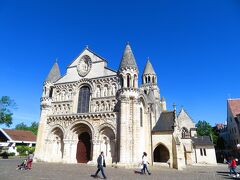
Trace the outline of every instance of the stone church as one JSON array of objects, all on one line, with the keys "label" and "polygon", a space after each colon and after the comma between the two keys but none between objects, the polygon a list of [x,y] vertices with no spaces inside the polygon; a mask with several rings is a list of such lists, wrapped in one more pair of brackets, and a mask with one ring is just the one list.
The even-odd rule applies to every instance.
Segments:
[{"label": "stone church", "polygon": [[214,146],[208,137],[197,137],[196,134],[195,124],[183,108],[178,114],[175,109],[167,111],[165,98],[160,95],[157,76],[149,59],[148,59],[143,73],[141,76],[141,86],[139,83],[139,70],[131,48],[127,43],[119,67],[117,71],[107,67],[107,60],[98,55],[87,47],[82,51],[80,55],[69,64],[66,74],[62,76],[61,75],[57,61],[53,66],[47,78],[44,82],[41,100],[41,111],[35,155],[35,161],[71,163],[81,163],[96,164],[96,160],[100,152],[104,152],[107,164],[113,164],[121,166],[133,166],[138,165],[141,161],[142,153],[147,152],[149,160],[153,165],[166,165],[173,168],[182,169],[188,164],[203,163],[216,163]]}]

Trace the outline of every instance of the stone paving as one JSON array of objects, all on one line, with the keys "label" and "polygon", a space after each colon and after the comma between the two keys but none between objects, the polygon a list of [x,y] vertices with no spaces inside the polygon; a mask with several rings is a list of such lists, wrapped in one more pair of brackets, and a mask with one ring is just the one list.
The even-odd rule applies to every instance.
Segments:
[{"label": "stone paving", "polygon": [[[19,159],[11,159],[9,160],[0,160],[0,180],[86,180],[94,180],[91,176],[96,171],[96,167],[83,164],[65,164],[43,163],[33,163],[33,169],[24,171],[16,170],[16,165],[22,161]],[[235,179],[228,176],[228,171],[226,165],[220,165],[216,166],[207,166],[203,167],[195,166],[191,166],[182,171],[178,171],[174,169],[170,169],[165,167],[149,167],[150,171],[152,172],[152,176],[145,175],[141,175],[133,172],[135,170],[139,171],[139,169],[133,169],[117,168],[107,167],[105,170],[108,179],[113,180],[135,180],[139,179],[160,180],[202,180]]]}]

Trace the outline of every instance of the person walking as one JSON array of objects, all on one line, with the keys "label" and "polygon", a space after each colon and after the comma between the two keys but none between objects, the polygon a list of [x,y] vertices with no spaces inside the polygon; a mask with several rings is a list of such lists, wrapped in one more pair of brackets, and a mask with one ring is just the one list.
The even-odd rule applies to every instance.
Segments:
[{"label": "person walking", "polygon": [[102,151],[97,160],[97,168],[98,168],[94,176],[96,179],[98,176],[99,171],[101,171],[102,175],[104,179],[107,179],[106,175],[105,175],[103,167],[106,167],[105,161],[104,154]]},{"label": "person walking", "polygon": [[147,157],[147,153],[145,152],[143,152],[142,161],[143,168],[142,168],[141,172],[142,174],[146,174],[145,169],[148,173],[148,175],[152,175],[151,174],[148,169],[147,166],[147,164],[149,164]]},{"label": "person walking", "polygon": [[232,177],[239,177],[239,175],[236,171],[236,168],[237,164],[236,166],[236,161],[234,157],[232,155],[231,159],[231,163],[230,161],[229,167],[230,171],[229,176],[231,176],[233,172],[235,175]]}]

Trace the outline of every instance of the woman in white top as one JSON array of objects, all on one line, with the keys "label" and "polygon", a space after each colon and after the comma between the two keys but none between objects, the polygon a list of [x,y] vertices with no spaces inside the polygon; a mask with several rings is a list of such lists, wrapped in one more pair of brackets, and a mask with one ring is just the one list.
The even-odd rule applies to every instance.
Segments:
[{"label": "woman in white top", "polygon": [[143,166],[142,171],[141,169],[142,174],[146,174],[145,169],[146,171],[147,169],[148,175],[150,175],[152,174],[148,171],[147,164],[149,164],[148,160],[147,159],[147,153],[145,152],[143,152],[142,160],[142,164]]}]

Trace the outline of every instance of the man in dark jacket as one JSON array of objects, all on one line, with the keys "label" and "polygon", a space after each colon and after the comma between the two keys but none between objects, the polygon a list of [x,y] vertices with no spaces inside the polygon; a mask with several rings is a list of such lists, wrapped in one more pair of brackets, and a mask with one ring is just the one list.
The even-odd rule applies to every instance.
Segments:
[{"label": "man in dark jacket", "polygon": [[102,151],[97,160],[97,166],[98,170],[96,172],[94,176],[95,177],[97,178],[98,176],[99,171],[101,171],[102,175],[104,179],[107,179],[105,175],[103,167],[106,167],[105,161],[104,154]]}]

